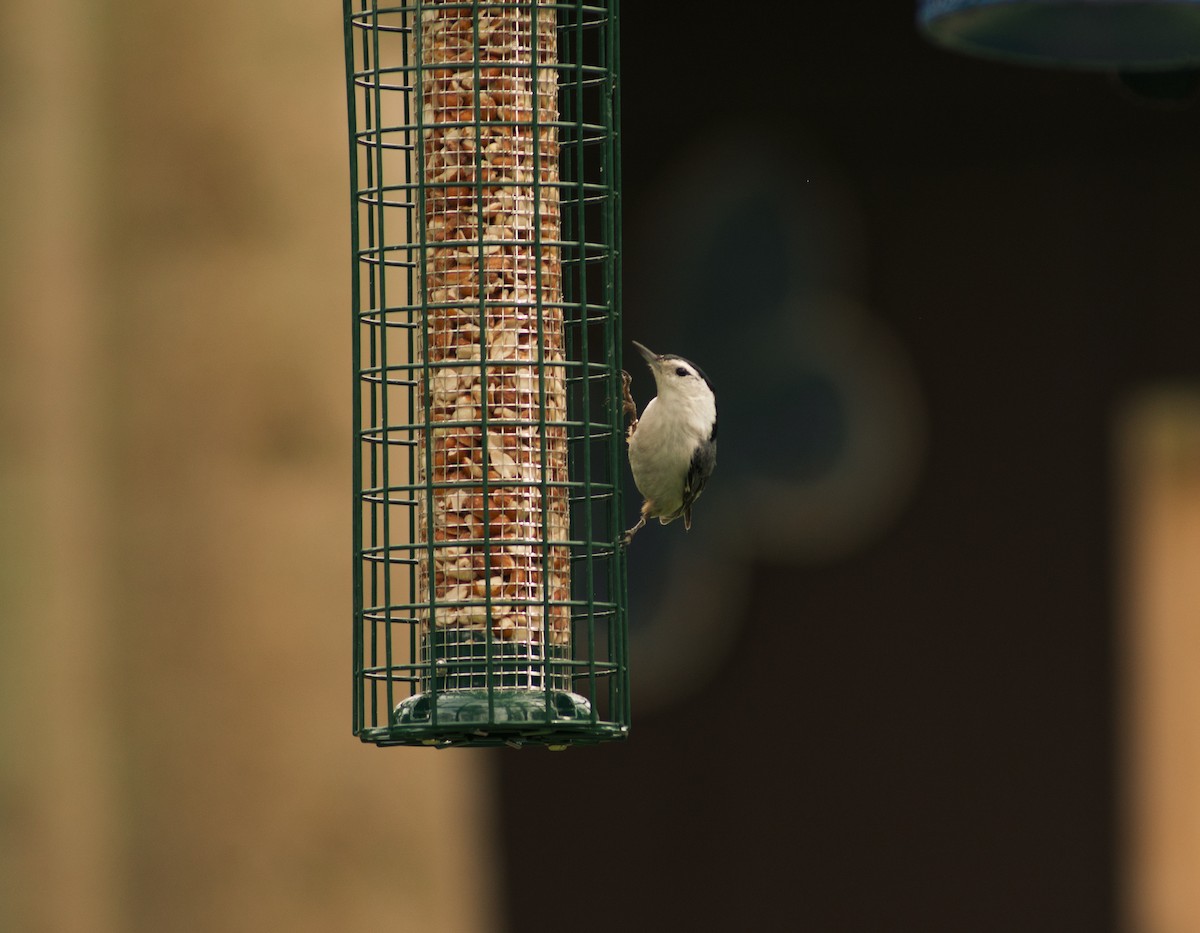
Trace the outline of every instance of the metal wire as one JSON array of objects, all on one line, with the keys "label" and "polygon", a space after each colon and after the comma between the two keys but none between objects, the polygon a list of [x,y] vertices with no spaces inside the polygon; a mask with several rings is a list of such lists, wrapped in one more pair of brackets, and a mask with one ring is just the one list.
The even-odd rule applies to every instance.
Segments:
[{"label": "metal wire", "polygon": [[402,4],[344,0],[352,203],[354,407],[354,733],[374,744],[566,745],[623,738],[629,725],[624,553],[620,547],[623,428],[620,403],[619,202],[616,3],[432,0]]}]

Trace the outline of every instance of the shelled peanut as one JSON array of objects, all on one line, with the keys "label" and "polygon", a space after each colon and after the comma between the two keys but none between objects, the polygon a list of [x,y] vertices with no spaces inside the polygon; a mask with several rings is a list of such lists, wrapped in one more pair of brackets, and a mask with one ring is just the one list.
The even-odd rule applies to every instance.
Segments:
[{"label": "shelled peanut", "polygon": [[432,521],[432,559],[420,548],[418,602],[433,603],[438,627],[482,629],[490,623],[496,638],[533,644],[565,645],[569,639],[569,552],[565,544],[569,527],[568,480],[566,428],[566,396],[560,236],[555,13],[543,0],[536,4],[480,6],[475,19],[470,3],[426,3],[414,48],[420,65],[420,96],[423,262],[420,279],[426,310],[421,354],[428,373],[418,410],[428,403],[429,421],[417,447],[418,478],[423,490],[418,533],[425,542]]}]

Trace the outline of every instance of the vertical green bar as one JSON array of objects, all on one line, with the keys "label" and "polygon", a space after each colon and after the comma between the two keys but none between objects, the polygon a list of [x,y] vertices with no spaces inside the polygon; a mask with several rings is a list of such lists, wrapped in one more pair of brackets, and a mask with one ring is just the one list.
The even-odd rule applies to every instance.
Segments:
[{"label": "vertical green bar", "polygon": [[[421,335],[421,421],[417,431],[423,432],[425,516],[424,545],[427,571],[435,565],[434,518],[431,500],[431,486],[434,474],[434,440],[432,426],[428,295],[423,285],[409,296],[415,318],[414,323]],[[424,84],[426,76],[423,54],[422,18],[424,5],[423,0],[415,0],[415,8],[409,22],[413,37],[413,87],[415,123],[414,146],[417,180],[412,196],[418,220],[418,258],[417,281],[423,283],[428,263],[428,244],[424,205],[427,194],[424,151]],[[438,725],[438,693],[440,688],[436,677],[436,651],[438,626],[436,602],[433,598],[434,586],[427,585],[425,606],[427,629],[417,637],[423,644],[422,668],[420,674],[421,689],[427,691],[431,699],[431,725],[435,730]],[[412,473],[414,486],[418,485],[418,473]],[[413,602],[417,602],[417,591],[414,587]],[[419,300],[411,300],[419,293]]]},{"label": "vertical green bar", "polygon": [[358,157],[354,33],[352,0],[343,0],[343,30],[349,127],[348,139],[349,153],[352,333],[351,337],[352,415],[355,437],[352,447],[352,565],[353,606],[352,635],[353,696],[352,717],[354,735],[360,734],[364,726],[363,669],[363,641],[364,607],[363,601],[361,476],[362,472],[361,437],[361,409],[359,361],[361,350],[358,316],[361,294],[358,270],[359,236],[358,211]]},{"label": "vertical green bar", "polygon": [[[378,395],[379,442],[381,469],[379,478],[373,477],[372,488],[385,490],[390,486],[392,426],[389,413],[387,328],[381,325],[383,309],[387,307],[387,257],[385,172],[384,167],[383,76],[380,46],[380,11],[375,6],[372,18],[372,117],[375,131],[374,166],[375,260],[377,264],[377,285],[374,311],[381,316],[381,323],[375,326],[378,356],[373,356],[370,369],[375,380],[373,391]],[[390,515],[385,503],[382,509],[381,536],[373,542],[381,569],[382,577],[383,632],[385,676],[385,711],[394,705],[394,671],[391,623],[391,565],[392,557]]]},{"label": "vertical green bar", "polygon": [[[417,371],[416,323],[413,318],[412,299],[417,290],[419,256],[414,262],[414,251],[419,251],[419,243],[422,239],[423,213],[416,210],[421,201],[412,199],[415,182],[414,163],[420,164],[420,157],[407,156],[404,161],[404,192],[409,209],[406,216],[406,258],[409,264],[406,279],[406,307],[405,311],[406,349],[410,384],[407,394],[406,417],[410,432],[406,458],[408,503],[406,507],[408,516],[408,598],[407,602],[409,662],[408,676],[419,680],[420,646],[417,618],[417,565],[416,552],[418,510],[417,478],[416,407],[417,388],[422,385],[424,369]],[[408,89],[403,94],[403,138],[406,152],[419,153],[420,140],[413,127],[414,113],[413,94],[418,93],[412,44],[406,40],[403,44],[401,54],[402,75]],[[413,10],[405,9],[401,26],[415,30]],[[414,681],[409,679],[409,694],[415,693]]]},{"label": "vertical green bar", "polygon": [[[622,353],[623,348],[621,275],[622,257],[622,213],[621,190],[619,0],[609,0],[609,11],[605,40],[607,72],[605,101],[607,106],[608,148],[610,223],[608,234],[611,245],[610,280],[607,287],[612,333],[610,343],[612,366],[611,400],[617,432],[617,442],[611,448],[611,475],[614,486],[612,528],[615,537],[621,535],[624,512],[622,491],[624,466],[624,438],[621,391]],[[615,624],[610,640],[610,652],[615,654],[618,663],[611,682],[613,717],[628,728],[630,721],[629,677],[627,655],[628,605],[627,553],[614,539],[614,578],[611,582],[616,603]]]}]

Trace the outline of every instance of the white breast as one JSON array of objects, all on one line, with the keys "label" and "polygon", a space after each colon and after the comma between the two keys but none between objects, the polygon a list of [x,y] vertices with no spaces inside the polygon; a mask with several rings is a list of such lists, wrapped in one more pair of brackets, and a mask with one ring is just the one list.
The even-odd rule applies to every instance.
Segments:
[{"label": "white breast", "polygon": [[629,459],[635,482],[640,493],[652,505],[647,515],[670,520],[678,516],[682,508],[684,482],[697,444],[708,438],[715,412],[706,413],[680,399],[666,399],[658,396],[648,404],[629,443]]}]

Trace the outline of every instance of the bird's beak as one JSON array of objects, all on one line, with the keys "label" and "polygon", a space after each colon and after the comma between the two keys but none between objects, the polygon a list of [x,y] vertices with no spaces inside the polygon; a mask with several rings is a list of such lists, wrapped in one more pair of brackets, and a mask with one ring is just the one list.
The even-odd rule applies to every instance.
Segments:
[{"label": "bird's beak", "polygon": [[659,358],[658,355],[654,353],[646,347],[636,341],[632,341],[632,344],[651,367],[656,370]]}]

